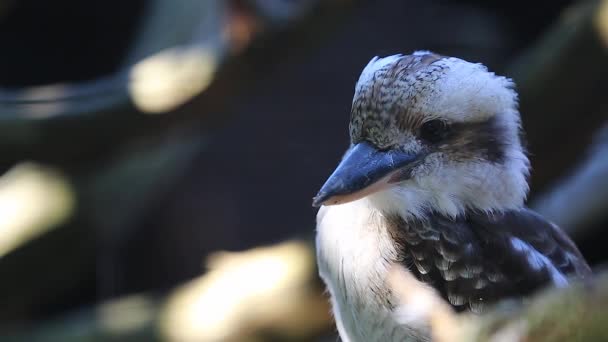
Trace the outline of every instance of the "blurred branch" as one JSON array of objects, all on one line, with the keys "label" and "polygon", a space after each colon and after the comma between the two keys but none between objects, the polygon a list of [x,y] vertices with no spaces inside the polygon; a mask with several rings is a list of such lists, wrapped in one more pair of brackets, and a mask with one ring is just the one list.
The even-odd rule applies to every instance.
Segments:
[{"label": "blurred branch", "polygon": [[[24,166],[17,167],[0,179],[0,212],[7,211],[12,215],[5,214],[0,235],[0,259],[0,291],[6,298],[0,308],[0,318],[11,322],[22,320],[40,308],[58,301],[84,282],[94,273],[97,277],[98,296],[105,298],[114,295],[121,280],[116,278],[121,264],[114,259],[117,251],[131,233],[135,222],[156,198],[162,195],[180,176],[204,143],[201,138],[178,130],[165,139],[143,140],[102,165],[96,165],[91,173],[83,172],[71,180],[70,187],[66,189],[66,181],[43,169]],[[23,238],[7,240],[11,231],[28,235]],[[77,213],[73,213],[76,199],[80,200]],[[40,279],[44,279],[45,285],[42,289],[39,285]],[[2,201],[3,192],[10,197]],[[3,251],[3,235],[7,245]]]},{"label": "blurred branch", "polygon": [[27,242],[46,232],[50,229],[55,228],[66,220],[72,215],[74,207],[74,195],[71,187],[61,174],[54,170],[31,163],[23,163],[16,166],[0,177],[0,258]]},{"label": "blurred branch", "polygon": [[[174,290],[167,297],[160,299],[144,296],[134,296],[111,302],[23,331],[0,336],[3,341],[73,341],[78,340],[109,341],[207,341],[212,342],[265,341],[272,337],[272,341],[309,341],[331,325],[327,301],[316,281],[312,245],[298,242],[287,242],[282,244],[236,253],[219,253],[209,258],[209,273]],[[396,266],[391,269],[388,280],[401,304],[396,313],[396,318],[402,323],[416,326],[429,331],[434,341],[519,341],[538,342],[561,341],[598,341],[608,339],[608,273],[601,274],[587,284],[575,283],[564,289],[549,288],[540,292],[521,305],[508,302],[499,304],[482,316],[455,313],[433,289],[420,283],[401,267]]]},{"label": "blurred branch", "polygon": [[[273,63],[268,63],[268,56],[294,56],[309,51],[327,37],[329,32],[338,27],[341,19],[348,17],[347,9],[353,6],[354,1],[336,0],[321,2],[309,13],[291,25],[266,25],[261,29],[249,27],[241,14],[230,13],[229,2],[182,0],[178,1],[154,0],[146,13],[153,16],[143,21],[140,34],[122,68],[115,73],[87,82],[26,88],[16,91],[0,89],[0,151],[5,163],[25,157],[55,163],[90,158],[104,154],[111,148],[138,136],[154,136],[166,131],[168,127],[187,126],[198,127],[207,134],[231,118],[225,109],[238,94],[266,74]],[[168,115],[141,115],[143,111],[156,113],[160,111]],[[130,66],[146,56],[141,66],[134,68]],[[183,12],[188,12],[187,20],[182,20]],[[245,42],[241,40],[249,34],[253,36]],[[172,29],[167,31],[167,22],[171,22]],[[233,45],[247,45],[237,49]]]},{"label": "blurred branch", "polygon": [[[28,312],[30,304],[50,299],[48,294],[67,287],[68,291],[74,287],[74,280],[80,279],[87,255],[91,255],[87,243],[88,239],[81,239],[73,230],[65,229],[65,225],[73,220],[76,204],[76,190],[63,174],[51,168],[32,163],[23,163],[16,166],[0,177],[0,244],[0,292],[3,296],[0,312],[0,319],[15,319]],[[64,244],[65,240],[75,239],[78,244]],[[45,282],[42,288],[39,283],[42,278]],[[63,272],[70,275],[67,277],[59,276]],[[57,248],[61,248],[61,253],[57,253]]]},{"label": "blurred branch", "polygon": [[109,341],[156,341],[160,340],[221,342],[262,341],[271,336],[276,341],[308,341],[327,329],[331,323],[328,304],[317,281],[312,245],[299,242],[288,242],[242,252],[224,252],[211,256],[208,262],[209,270],[207,274],[176,289],[163,299],[146,296],[134,296],[110,302],[52,322],[44,323],[34,328],[8,335],[0,335],[1,341],[74,341],[78,340]]},{"label": "blurred branch", "polygon": [[574,283],[567,289],[547,289],[534,296],[524,306],[504,305],[500,304],[482,316],[477,316],[466,314],[458,315],[445,303],[433,289],[414,280],[411,275],[401,267],[395,266],[391,271],[389,280],[404,309],[408,312],[407,323],[418,322],[418,325],[430,327],[431,335],[434,341],[506,341],[511,342],[520,341],[535,342],[570,341],[602,341],[608,339],[608,273],[601,274],[589,284]]},{"label": "blurred branch", "polygon": [[[285,51],[310,51],[330,28],[338,28],[338,18],[346,17],[343,11],[351,2],[331,0],[294,25],[260,35],[238,56],[223,59],[208,88],[200,94],[188,93],[189,99],[165,115],[142,115],[128,99],[128,72],[124,70],[94,82],[63,86],[35,87],[22,92],[0,91],[0,150],[4,166],[25,158],[61,166],[73,183],[77,201],[74,216],[55,230],[43,232],[34,239],[23,240],[0,260],[0,291],[4,297],[0,311],[0,319],[10,323],[27,321],[42,313],[65,308],[67,297],[71,303],[90,287],[100,288],[103,295],[112,295],[120,279],[116,279],[118,264],[116,253],[144,212],[178,180],[183,171],[204,148],[205,135],[230,118],[225,109],[239,92],[267,73],[268,56],[284,55]],[[168,20],[176,23],[181,10],[190,14],[185,24],[173,29],[180,30],[177,43],[189,42],[195,45],[208,38],[205,34],[226,35],[226,6],[213,7],[218,2],[173,1],[153,1],[149,10],[158,15],[165,13],[168,18],[153,18],[148,21],[159,25]],[[144,41],[155,38],[153,26],[141,31],[142,40],[130,57],[136,59],[164,47],[170,37],[162,36],[163,43]],[[176,49],[156,57],[175,57],[195,68],[202,66],[191,60],[201,57],[198,50]],[[175,59],[153,58],[151,62],[159,62],[169,68],[148,67],[143,74],[157,75],[174,66]],[[168,84],[157,78],[143,78],[151,86]],[[208,12],[200,13],[185,5],[207,6]],[[212,24],[222,26],[206,32],[209,17],[213,17]],[[198,81],[207,81],[210,71],[198,74]],[[200,32],[193,28],[196,20],[200,18]],[[96,274],[105,280],[94,284]],[[190,82],[181,82],[180,87],[189,86]],[[162,11],[167,5],[172,11]]]}]

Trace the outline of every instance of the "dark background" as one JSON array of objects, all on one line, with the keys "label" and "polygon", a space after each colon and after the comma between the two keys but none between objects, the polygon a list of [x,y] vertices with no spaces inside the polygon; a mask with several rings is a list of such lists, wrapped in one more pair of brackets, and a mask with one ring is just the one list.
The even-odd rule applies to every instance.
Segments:
[{"label": "dark background", "polygon": [[[569,231],[593,265],[600,266],[605,260],[606,193],[606,135],[597,134],[607,120],[608,33],[600,14],[606,1],[478,1],[434,0],[324,1],[304,0],[212,1],[189,12],[189,22],[170,10],[160,11],[159,34],[144,37],[152,41],[163,33],[171,32],[157,47],[135,58],[132,52],[156,6],[188,8],[192,1],[131,0],[85,1],[4,0],[0,4],[0,168],[6,173],[27,161],[58,171],[71,187],[76,205],[64,221],[6,251],[0,250],[0,323],[8,333],[18,328],[43,326],[106,301],[141,292],[160,299],[177,285],[204,274],[203,260],[209,253],[221,250],[239,251],[292,239],[312,242],[316,212],[310,200],[333,169],[348,144],[348,120],[354,85],[363,66],[372,56],[428,50],[484,64],[497,73],[512,77],[518,85],[522,117],[533,168],[530,203]],[[148,114],[129,97],[130,69],[147,56],[177,46],[194,46],[211,40],[217,43],[211,48],[220,56],[210,86],[160,114]],[[605,165],[590,178],[585,166],[595,162]],[[586,185],[567,186],[575,179],[586,179]],[[591,209],[578,216],[580,206]]]}]

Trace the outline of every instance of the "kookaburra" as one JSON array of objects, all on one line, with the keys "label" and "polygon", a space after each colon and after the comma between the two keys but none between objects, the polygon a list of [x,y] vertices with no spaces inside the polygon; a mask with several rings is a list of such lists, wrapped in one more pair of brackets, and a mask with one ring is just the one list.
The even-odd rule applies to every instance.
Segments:
[{"label": "kookaburra", "polygon": [[343,341],[354,342],[427,340],[427,332],[396,322],[394,313],[399,305],[386,278],[389,266],[400,263],[423,284],[432,287],[458,311],[482,312],[486,306],[505,298],[521,298],[544,286],[565,287],[572,278],[585,278],[591,276],[591,270],[576,246],[561,229],[524,206],[528,185],[529,162],[520,140],[520,118],[517,106],[517,97],[512,81],[488,71],[483,65],[427,52],[416,52],[411,55],[397,55],[372,59],[364,69],[356,85],[351,113],[350,128],[351,143],[340,163],[314,199],[313,206],[321,206],[317,216],[317,255],[320,274],[328,288],[338,329]]}]

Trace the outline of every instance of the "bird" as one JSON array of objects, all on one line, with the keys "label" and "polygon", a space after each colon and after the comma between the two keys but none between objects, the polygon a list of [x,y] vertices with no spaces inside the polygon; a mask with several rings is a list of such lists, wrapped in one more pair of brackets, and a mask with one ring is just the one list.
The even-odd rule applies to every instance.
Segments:
[{"label": "bird", "polygon": [[536,291],[546,286],[565,287],[575,279],[589,279],[592,275],[591,268],[572,240],[558,226],[526,207],[530,164],[523,142],[523,132],[514,81],[489,71],[483,64],[425,51],[417,51],[407,55],[401,54],[372,58],[364,68],[355,86],[349,122],[350,144],[338,165],[313,199],[313,207],[319,207],[316,219],[316,250],[319,273],[328,291],[338,332],[344,342],[373,341],[425,341],[430,339],[429,332],[413,325],[404,324],[395,318],[400,305],[386,277],[391,265],[402,265],[420,285],[432,288],[458,312],[481,314],[489,307],[504,299],[523,300]]}]

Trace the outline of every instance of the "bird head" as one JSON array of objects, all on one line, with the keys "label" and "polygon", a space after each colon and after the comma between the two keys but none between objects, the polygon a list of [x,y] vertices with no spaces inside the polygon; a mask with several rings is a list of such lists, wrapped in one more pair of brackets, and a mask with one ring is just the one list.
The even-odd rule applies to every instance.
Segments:
[{"label": "bird head", "polygon": [[529,164],[520,141],[520,119],[517,107],[517,97],[512,81],[488,71],[483,65],[427,52],[416,52],[411,55],[396,55],[383,58],[374,57],[363,70],[356,85],[351,111],[350,130],[351,144],[340,163],[313,200],[313,206],[338,205],[367,197],[374,206],[386,211],[399,213],[406,217],[410,215],[421,216],[430,209],[443,214],[454,217],[469,209],[491,212],[521,207],[528,191],[527,179]]}]

